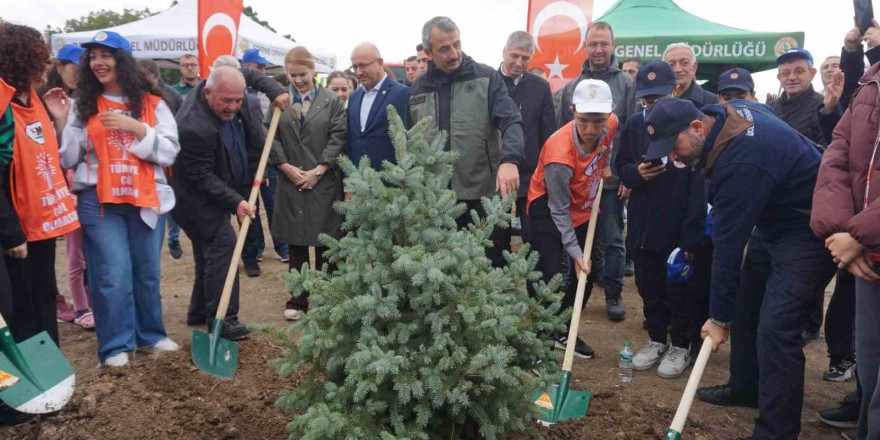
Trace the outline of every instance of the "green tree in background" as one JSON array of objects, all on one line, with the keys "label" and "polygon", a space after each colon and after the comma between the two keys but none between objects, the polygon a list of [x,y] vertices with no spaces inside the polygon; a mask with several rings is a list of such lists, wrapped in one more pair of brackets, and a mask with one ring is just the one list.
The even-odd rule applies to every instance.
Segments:
[{"label": "green tree in background", "polygon": [[[283,390],[275,406],[298,413],[288,426],[290,439],[313,440],[360,439],[364,440],[502,438],[506,432],[531,429],[534,406],[529,400],[534,390],[545,386],[559,370],[552,342],[538,335],[563,330],[565,316],[557,316],[559,275],[547,286],[534,269],[538,256],[525,245],[515,253],[505,253],[506,267],[493,269],[485,253],[493,227],[508,227],[514,197],[483,199],[485,218],[471,212],[472,224],[466,229],[458,230],[455,219],[466,210],[449,187],[455,154],[444,150],[446,134],[436,134],[428,117],[407,132],[400,118],[389,105],[390,132],[398,164],[384,162],[382,171],[374,171],[365,157],[357,167],[343,156],[338,161],[345,175],[345,190],[354,194],[351,200],[335,206],[345,217],[345,236],[338,240],[322,235],[326,257],[337,266],[331,273],[328,265],[315,272],[306,265],[285,275],[291,294],[310,291],[310,307],[303,320],[284,330],[268,328],[275,342],[284,347],[283,357],[274,363],[283,377],[300,370],[306,377],[295,390]],[[536,299],[527,295],[525,280],[535,281]],[[542,374],[537,377],[529,373],[536,365]]]}]

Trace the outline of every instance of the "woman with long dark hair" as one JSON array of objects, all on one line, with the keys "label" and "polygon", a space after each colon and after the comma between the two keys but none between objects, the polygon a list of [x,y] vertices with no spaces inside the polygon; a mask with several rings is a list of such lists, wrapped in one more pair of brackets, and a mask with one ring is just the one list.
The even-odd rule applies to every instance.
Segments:
[{"label": "woman with long dark hair", "polygon": [[[16,340],[23,341],[45,330],[57,343],[58,339],[55,303],[55,238],[79,228],[76,211],[60,166],[57,140],[52,122],[36,92],[36,88],[45,83],[45,70],[51,56],[38,31],[28,27],[5,23],[0,25],[0,165],[4,168],[0,186],[6,187],[0,196],[0,240],[11,283],[12,310],[4,315]],[[0,285],[0,296],[8,295],[4,290]]]},{"label": "woman with long dark hair", "polygon": [[[64,240],[67,258],[68,285],[73,302],[74,308],[70,307],[65,298],[60,293],[56,293],[56,305],[57,321],[62,322],[73,322],[86,330],[94,329],[94,318],[89,304],[87,287],[85,281],[85,261],[82,249],[82,233],[80,228],[64,234]],[[54,88],[61,88],[68,96],[72,96],[77,88],[79,65],[84,50],[78,46],[67,44],[58,51],[54,63],[47,76],[47,84],[42,89],[41,95]],[[69,186],[72,182],[75,172],[71,169],[66,169],[64,175]]]},{"label": "woman with long dark hair", "polygon": [[157,352],[178,350],[178,345],[168,338],[163,324],[160,294],[160,250],[164,227],[163,215],[173,209],[175,198],[161,167],[171,166],[179,150],[176,124],[170,109],[152,89],[137,67],[128,41],[116,32],[102,31],[83,46],[86,50],[80,70],[75,102],[68,113],[56,102],[64,99],[59,96],[46,100],[56,118],[56,124],[63,125],[61,154],[63,167],[77,167],[72,190],[78,195],[78,211],[83,227],[83,243],[88,271],[88,279],[98,339],[98,356],[101,364],[116,367],[127,365],[130,354],[139,349]]}]

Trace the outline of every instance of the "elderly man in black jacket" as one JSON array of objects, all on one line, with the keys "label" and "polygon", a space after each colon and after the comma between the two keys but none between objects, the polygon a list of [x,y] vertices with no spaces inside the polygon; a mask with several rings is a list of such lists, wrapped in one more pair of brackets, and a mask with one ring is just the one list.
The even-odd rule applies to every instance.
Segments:
[{"label": "elderly man in black jacket", "polygon": [[675,73],[676,79],[676,86],[673,92],[673,96],[692,101],[698,109],[705,105],[718,103],[718,96],[702,88],[696,81],[696,74],[698,67],[698,63],[692,47],[685,43],[675,43],[667,46],[662,57],[664,62],[670,65]]},{"label": "elderly man in black jacket", "polygon": [[797,131],[822,147],[828,143],[821,128],[818,110],[824,106],[824,97],[813,89],[812,82],[817,72],[813,64],[813,58],[809,51],[801,48],[794,48],[785,52],[777,58],[778,72],[777,76],[783,89],[781,96],[770,105],[780,118]]},{"label": "elderly man in black jacket", "polygon": [[528,242],[530,236],[528,217],[525,213],[525,207],[532,175],[537,165],[541,150],[545,142],[555,131],[556,124],[552,93],[548,82],[542,78],[526,71],[534,51],[534,39],[528,32],[516,31],[509,36],[503,52],[503,60],[499,72],[507,88],[508,94],[519,108],[523,123],[525,160],[519,165],[520,183],[517,195],[517,216],[522,222],[522,238]]},{"label": "elderly man in black jacket", "polygon": [[[176,116],[181,144],[171,183],[179,202],[174,212],[174,218],[192,240],[196,272],[187,322],[190,326],[206,324],[210,330],[216,312],[229,265],[238,263],[230,261],[237,237],[230,223],[230,214],[235,213],[240,222],[245,216],[254,217],[254,207],[248,204],[241,190],[253,181],[265,137],[260,119],[245,96],[246,81],[267,94],[277,106],[285,107],[289,101],[289,95],[272,80],[251,69],[240,70],[227,66],[215,67],[208,79],[197,85]],[[250,332],[238,320],[238,281],[237,276],[222,332],[222,337],[234,340],[244,338]]]}]

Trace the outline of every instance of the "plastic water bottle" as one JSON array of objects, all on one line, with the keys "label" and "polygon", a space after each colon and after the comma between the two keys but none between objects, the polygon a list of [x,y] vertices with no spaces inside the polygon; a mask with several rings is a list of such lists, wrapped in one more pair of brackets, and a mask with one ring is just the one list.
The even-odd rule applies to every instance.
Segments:
[{"label": "plastic water bottle", "polygon": [[624,341],[623,347],[619,354],[619,377],[621,381],[627,383],[632,381],[633,375],[632,363],[633,355],[630,341]]}]

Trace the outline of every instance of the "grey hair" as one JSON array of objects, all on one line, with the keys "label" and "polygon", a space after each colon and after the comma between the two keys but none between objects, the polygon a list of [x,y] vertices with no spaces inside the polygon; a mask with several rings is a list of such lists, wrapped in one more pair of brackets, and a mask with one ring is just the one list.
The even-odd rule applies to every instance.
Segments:
[{"label": "grey hair", "polygon": [[211,71],[206,81],[205,88],[213,90],[223,82],[235,81],[240,82],[243,90],[246,83],[243,75],[239,69],[233,66],[225,65],[217,66],[215,61],[215,66]]},{"label": "grey hair", "polygon": [[438,16],[431,19],[423,25],[422,36],[422,44],[425,51],[431,51],[432,47],[430,38],[433,28],[437,28],[446,33],[455,32],[460,32],[457,26],[450,18],[443,16]]},{"label": "grey hair", "polygon": [[525,50],[534,55],[534,38],[528,32],[522,31],[515,31],[508,37],[505,49],[517,48]]},{"label": "grey hair", "polygon": [[240,62],[234,56],[230,55],[221,55],[216,58],[212,66],[214,68],[222,66],[226,66],[233,67],[237,69],[241,68]]},{"label": "grey hair", "polygon": [[697,62],[693,48],[689,44],[685,43],[674,43],[667,46],[663,54],[662,59],[665,61],[668,53],[673,50],[678,49],[685,49],[689,51],[691,55],[691,63],[696,63]]}]

